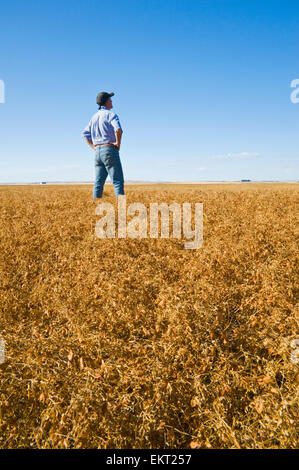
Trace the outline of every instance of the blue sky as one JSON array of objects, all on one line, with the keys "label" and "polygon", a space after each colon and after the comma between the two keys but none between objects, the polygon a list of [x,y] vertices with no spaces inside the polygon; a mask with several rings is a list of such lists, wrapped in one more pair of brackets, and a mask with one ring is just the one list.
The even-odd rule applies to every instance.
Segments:
[{"label": "blue sky", "polygon": [[11,1],[0,5],[0,78],[5,84],[5,103],[0,104],[0,182],[55,180],[93,180],[93,152],[82,140],[82,131],[96,109],[95,98],[99,91],[115,91],[113,99],[114,110],[119,116],[124,132],[120,153],[126,180],[176,181],[235,180],[246,178],[257,180],[298,180],[298,165],[299,105],[291,102],[291,81],[299,77],[299,1],[250,0],[116,0],[112,2],[96,0]]}]

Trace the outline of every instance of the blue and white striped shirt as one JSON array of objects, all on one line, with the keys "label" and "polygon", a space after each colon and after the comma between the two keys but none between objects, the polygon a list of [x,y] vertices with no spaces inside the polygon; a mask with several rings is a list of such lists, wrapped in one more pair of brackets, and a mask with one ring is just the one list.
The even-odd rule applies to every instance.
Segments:
[{"label": "blue and white striped shirt", "polygon": [[102,106],[97,113],[93,115],[90,121],[83,131],[83,137],[87,138],[92,140],[93,145],[97,145],[111,142],[112,143],[116,142],[115,130],[121,129],[121,124],[120,124],[118,116],[113,112],[104,106]]}]

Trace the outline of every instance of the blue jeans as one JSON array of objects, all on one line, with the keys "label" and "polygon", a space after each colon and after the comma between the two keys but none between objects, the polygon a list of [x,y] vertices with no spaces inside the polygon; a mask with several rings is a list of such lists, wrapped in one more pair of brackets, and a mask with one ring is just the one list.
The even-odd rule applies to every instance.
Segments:
[{"label": "blue jeans", "polygon": [[102,196],[104,186],[108,173],[114,186],[115,196],[124,195],[124,180],[121,162],[119,156],[119,152],[117,148],[112,146],[104,146],[100,147],[97,147],[95,151],[95,180],[93,192],[93,198],[101,198]]}]

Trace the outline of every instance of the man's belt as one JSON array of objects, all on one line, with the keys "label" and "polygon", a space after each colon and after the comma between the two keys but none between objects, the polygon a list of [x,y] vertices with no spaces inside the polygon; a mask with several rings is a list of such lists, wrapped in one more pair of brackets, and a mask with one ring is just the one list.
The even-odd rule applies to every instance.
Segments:
[{"label": "man's belt", "polygon": [[115,144],[111,143],[104,143],[106,144],[101,144],[95,145],[95,147],[108,146],[115,146]]}]

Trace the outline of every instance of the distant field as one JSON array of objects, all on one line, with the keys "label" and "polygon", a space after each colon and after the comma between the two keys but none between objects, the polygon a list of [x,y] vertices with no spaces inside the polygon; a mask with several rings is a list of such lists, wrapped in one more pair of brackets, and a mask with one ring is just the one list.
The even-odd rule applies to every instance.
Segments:
[{"label": "distant field", "polygon": [[[298,185],[260,183],[220,184],[126,185],[128,202],[180,202],[202,202],[204,211],[204,239],[202,249],[185,251],[182,239],[98,239],[95,235],[96,214],[89,185],[0,186],[0,339],[5,340],[5,362],[0,365],[0,448],[7,448],[293,448],[298,447],[295,425],[298,414],[298,395],[299,375],[291,340],[299,339],[298,320],[298,269],[297,265],[296,212],[298,205]],[[103,201],[115,203],[112,187],[108,186]]]}]

